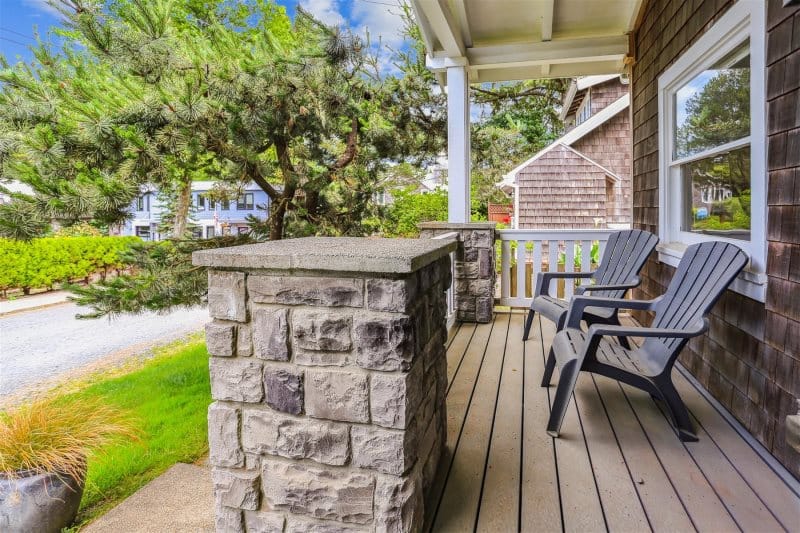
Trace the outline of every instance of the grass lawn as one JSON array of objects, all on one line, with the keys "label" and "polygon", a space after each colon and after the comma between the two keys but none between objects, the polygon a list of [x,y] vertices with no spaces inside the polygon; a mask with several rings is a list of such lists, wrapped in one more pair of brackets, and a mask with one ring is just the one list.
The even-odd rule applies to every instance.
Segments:
[{"label": "grass lawn", "polygon": [[141,433],[140,441],[121,443],[107,448],[98,456],[90,460],[85,490],[76,524],[83,524],[108,510],[177,462],[194,462],[207,453],[207,408],[210,402],[210,391],[207,353],[202,336],[194,336],[188,340],[173,344],[158,351],[157,355],[134,370],[121,374],[97,379],[69,396],[84,397],[100,397],[110,403],[130,411],[137,420]]}]

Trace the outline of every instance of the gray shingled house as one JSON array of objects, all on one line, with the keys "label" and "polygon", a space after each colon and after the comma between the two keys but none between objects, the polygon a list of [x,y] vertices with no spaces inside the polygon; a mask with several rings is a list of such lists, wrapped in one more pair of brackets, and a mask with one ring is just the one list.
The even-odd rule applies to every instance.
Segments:
[{"label": "gray shingled house", "polygon": [[512,227],[520,229],[617,228],[629,227],[631,220],[631,141],[629,85],[617,75],[583,77],[573,80],[564,98],[561,116],[568,128],[564,135],[507,174],[500,184],[501,188],[513,196],[515,209]]}]

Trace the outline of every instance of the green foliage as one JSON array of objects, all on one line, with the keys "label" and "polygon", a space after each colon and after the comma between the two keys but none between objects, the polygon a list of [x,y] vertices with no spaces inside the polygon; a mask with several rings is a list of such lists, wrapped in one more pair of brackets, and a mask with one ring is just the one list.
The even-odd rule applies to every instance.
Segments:
[{"label": "green foliage", "polygon": [[105,404],[129,413],[137,420],[138,441],[127,441],[104,448],[102,452],[89,460],[85,491],[82,500],[77,522],[85,523],[106,511],[178,462],[193,463],[208,452],[206,415],[210,397],[208,355],[202,340],[193,339],[163,349],[152,359],[136,370],[117,376],[103,377],[69,396],[75,402],[101,401]]},{"label": "green foliage", "polygon": [[35,288],[51,288],[56,284],[82,279],[94,273],[123,267],[125,251],[140,239],[134,237],[93,237],[55,237],[35,239],[30,241],[19,241],[0,238],[0,290],[4,291],[17,288],[27,290]]},{"label": "green foliage", "polygon": [[74,295],[73,300],[81,305],[92,307],[92,312],[78,316],[78,318],[96,318],[109,315],[134,314],[149,311],[159,311],[166,312],[176,308],[196,306],[202,302],[207,292],[207,273],[205,268],[192,265],[191,252],[198,250],[245,244],[252,242],[248,235],[220,237],[202,240],[171,240],[156,242],[134,242],[120,258],[130,269],[130,273],[124,273],[112,279],[106,279],[89,286],[69,286]]},{"label": "green foliage", "polygon": [[97,228],[88,223],[84,222],[71,226],[63,227],[53,232],[53,237],[99,237],[104,234]]},{"label": "green foliage", "polygon": [[395,202],[388,209],[384,221],[383,231],[385,235],[393,237],[416,237],[419,233],[417,226],[420,222],[447,220],[448,208],[448,197],[446,191],[438,190],[425,194],[420,194],[406,190],[395,193]]},{"label": "green foliage", "polygon": [[[695,218],[692,225],[692,230],[707,231],[749,230],[751,221],[749,208],[750,194],[739,197],[732,197],[720,202],[716,202],[712,207],[711,212],[707,218],[701,219]],[[693,214],[696,215],[696,209],[693,209]]]}]

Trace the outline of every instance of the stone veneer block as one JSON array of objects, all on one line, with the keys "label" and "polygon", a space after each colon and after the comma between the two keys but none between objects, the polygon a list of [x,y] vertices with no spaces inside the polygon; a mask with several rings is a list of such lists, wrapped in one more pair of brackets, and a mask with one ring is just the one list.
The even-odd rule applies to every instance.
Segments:
[{"label": "stone veneer block", "polygon": [[374,315],[358,316],[354,321],[354,327],[356,339],[357,363],[363,368],[388,371],[405,370],[409,368],[414,355],[414,343],[412,323],[409,317],[402,315],[384,316]]},{"label": "stone veneer block", "polygon": [[263,511],[244,511],[244,522],[246,531],[256,533],[283,533],[284,530],[285,518],[282,513]]},{"label": "stone veneer block", "polygon": [[240,359],[212,358],[209,364],[211,379],[211,396],[216,400],[223,400],[245,402],[261,402],[263,398],[262,369],[261,362],[250,359]]},{"label": "stone veneer block", "polygon": [[245,275],[241,272],[227,272],[210,270],[209,275],[208,304],[210,316],[216,318],[241,322],[246,321],[245,293]]},{"label": "stone veneer block", "polygon": [[288,309],[282,308],[275,309],[269,308],[260,308],[253,311],[253,346],[255,356],[263,359],[281,361],[287,361],[289,357],[289,340]]},{"label": "stone veneer block", "polygon": [[214,402],[209,406],[208,415],[209,461],[212,466],[227,467],[244,467],[244,455],[239,442],[239,410]]},{"label": "stone veneer block", "polygon": [[225,357],[234,355],[236,350],[236,327],[232,324],[227,324],[215,322],[206,324],[205,329],[207,348],[210,355]]},{"label": "stone veneer block", "polygon": [[303,409],[304,401],[303,372],[293,371],[288,368],[267,366],[264,372],[265,403],[275,410],[296,415],[301,413]]},{"label": "stone veneer block", "polygon": [[306,371],[306,411],[311,417],[333,420],[353,422],[369,422],[369,395],[367,377],[365,373],[356,372],[319,370],[315,369]]},{"label": "stone veneer block", "polygon": [[321,469],[300,464],[275,461],[264,461],[262,493],[270,509],[277,510],[284,510],[317,518],[342,522],[362,524],[370,522],[373,517],[373,501],[375,486],[374,476],[363,473]]},{"label": "stone veneer block", "polygon": [[374,373],[370,380],[370,409],[372,423],[384,427],[398,429],[404,429],[410,421],[420,400],[424,367],[423,363],[418,363],[407,373],[400,374],[394,373]]},{"label": "stone veneer block", "polygon": [[346,279],[322,277],[316,277],[312,280],[305,278],[296,278],[280,276],[267,276],[253,275],[248,280],[248,290],[254,303],[260,303],[294,305],[306,305],[332,307],[363,307],[363,281],[356,279]]},{"label": "stone veneer block", "polygon": [[[214,468],[215,522],[219,532],[281,531],[326,532],[368,531],[417,532],[424,526],[424,502],[446,440],[445,394],[447,383],[445,350],[447,302],[445,293],[451,278],[450,255],[458,245],[456,241],[309,238],[195,252],[194,261],[212,268],[210,276],[210,311],[215,320],[208,326],[212,395],[216,401],[209,409],[210,462]],[[466,283],[466,291],[486,288],[486,278],[478,276]],[[469,239],[479,245],[488,239],[477,233]],[[480,253],[475,251],[472,268],[479,270]]]},{"label": "stone veneer block", "polygon": [[301,349],[319,351],[333,351],[338,352],[350,350],[352,346],[351,333],[352,319],[348,316],[331,315],[323,311],[297,310],[293,312],[292,323],[294,346]]},{"label": "stone veneer block", "polygon": [[345,465],[350,458],[349,425],[306,419],[297,419],[262,410],[246,410],[243,417],[242,428],[242,446],[245,451],[258,454],[267,454],[294,459],[310,459],[322,464],[333,465]]},{"label": "stone veneer block", "polygon": [[417,294],[417,281],[416,277],[397,280],[379,279],[371,279],[366,281],[367,299],[367,305],[368,309],[378,311],[398,312],[403,313],[408,312],[412,307]]},{"label": "stone veneer block", "polygon": [[212,472],[212,478],[216,500],[223,506],[239,509],[256,510],[260,507],[259,472],[237,471],[214,468]]}]

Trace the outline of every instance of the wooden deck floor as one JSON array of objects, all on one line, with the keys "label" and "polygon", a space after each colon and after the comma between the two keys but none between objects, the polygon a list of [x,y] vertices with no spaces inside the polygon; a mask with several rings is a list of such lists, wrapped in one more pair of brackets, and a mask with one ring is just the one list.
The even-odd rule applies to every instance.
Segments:
[{"label": "wooden deck floor", "polygon": [[554,390],[538,386],[554,329],[547,320],[535,324],[529,340],[522,343],[523,313],[496,313],[494,323],[484,325],[462,324],[451,338],[448,350],[448,456],[444,458],[427,507],[432,531],[531,531],[725,531],[800,531],[800,492],[794,479],[784,480],[733,427],[676,368],[674,379],[697,425],[699,443],[680,443],[662,411],[649,395],[600,376],[581,375],[559,439],[551,439],[544,431]]}]

